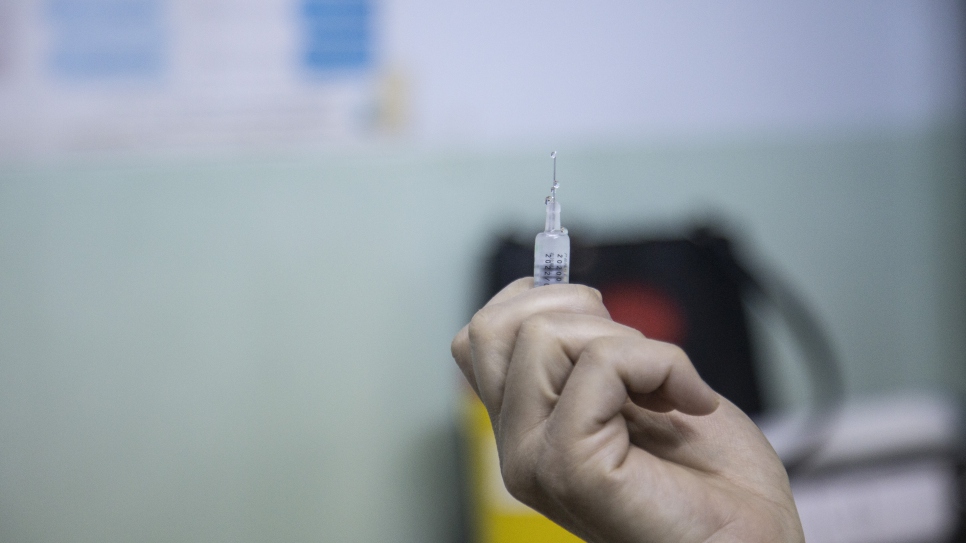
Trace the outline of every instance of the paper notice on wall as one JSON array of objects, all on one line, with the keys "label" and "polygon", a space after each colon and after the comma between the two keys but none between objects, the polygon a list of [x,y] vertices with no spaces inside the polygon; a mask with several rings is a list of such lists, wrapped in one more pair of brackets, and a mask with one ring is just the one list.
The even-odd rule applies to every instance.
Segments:
[{"label": "paper notice on wall", "polygon": [[53,75],[63,78],[98,79],[121,77],[159,76],[166,51],[161,0],[49,0],[45,10],[45,22],[49,33],[48,58]]},{"label": "paper notice on wall", "polygon": [[[381,90],[385,87],[375,48],[374,1],[366,0],[34,0],[35,5],[17,20],[17,43],[5,44],[0,31],[0,68],[17,62],[23,69],[10,72],[6,86],[7,105],[0,108],[0,155],[86,150],[197,149],[347,142],[370,139],[379,133],[374,113],[380,111]],[[4,65],[3,53],[20,55]]]}]

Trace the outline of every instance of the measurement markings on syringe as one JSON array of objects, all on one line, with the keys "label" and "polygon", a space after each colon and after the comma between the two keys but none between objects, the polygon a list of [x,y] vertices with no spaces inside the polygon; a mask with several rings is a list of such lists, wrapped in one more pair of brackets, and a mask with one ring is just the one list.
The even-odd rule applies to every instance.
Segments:
[{"label": "measurement markings on syringe", "polygon": [[544,264],[541,268],[543,277],[548,280],[559,282],[563,281],[566,268],[566,264],[569,260],[567,253],[549,253],[544,255]]}]

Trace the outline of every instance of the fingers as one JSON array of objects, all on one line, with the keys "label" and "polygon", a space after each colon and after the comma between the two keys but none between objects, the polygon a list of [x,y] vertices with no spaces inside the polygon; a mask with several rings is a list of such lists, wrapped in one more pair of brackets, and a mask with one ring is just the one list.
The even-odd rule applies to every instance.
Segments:
[{"label": "fingers", "polygon": [[513,441],[523,438],[526,433],[548,418],[553,410],[578,358],[588,344],[598,338],[610,336],[631,338],[642,336],[637,331],[600,316],[557,313],[542,313],[529,318],[521,324],[506,376],[506,382],[499,426],[505,439]]},{"label": "fingers", "polygon": [[569,313],[539,313],[521,323],[507,373],[502,406],[494,423],[504,479],[512,494],[532,506],[552,507],[558,499],[582,501],[613,481],[606,476],[630,458],[639,469],[631,470],[640,476],[644,472],[652,482],[666,475],[664,462],[639,445],[632,447],[628,424],[622,413],[631,398],[636,403],[695,415],[708,414],[716,409],[719,396],[704,383],[683,351],[674,345],[647,339],[637,331],[600,316]]},{"label": "fingers", "polygon": [[501,438],[512,448],[530,432],[552,416],[558,419],[555,428],[574,440],[593,434],[619,414],[629,398],[640,406],[659,411],[678,410],[687,414],[700,415],[715,411],[719,397],[700,377],[683,351],[674,345],[647,339],[637,331],[604,318],[590,315],[545,313],[531,317],[521,325],[506,377],[505,394],[500,415]]},{"label": "fingers", "polygon": [[[672,408],[689,415],[705,415],[714,412],[719,403],[719,397],[700,377],[683,351],[674,345],[647,339],[642,336],[611,335],[594,339],[587,344],[581,353],[562,391],[548,424],[552,433],[557,434],[565,441],[572,442],[598,437],[602,443],[608,439],[599,435],[606,428],[626,433],[621,413],[629,398],[647,407],[649,403],[663,411]],[[614,458],[618,463],[623,457],[617,454]]]},{"label": "fingers", "polygon": [[541,313],[574,313],[608,317],[599,292],[583,285],[556,285],[538,288],[529,288],[533,280],[528,278],[512,283],[475,315],[466,329],[458,335],[453,344],[454,356],[488,409],[495,422],[502,403],[507,370],[521,324],[528,318]]},{"label": "fingers", "polygon": [[608,316],[597,291],[581,285],[556,285],[527,290],[508,300],[487,306],[475,315],[468,328],[474,374],[481,398],[488,409],[493,420],[497,421],[503,398],[507,371],[521,324],[529,318],[542,313],[576,313],[604,317]]},{"label": "fingers", "polygon": [[[472,361],[469,338],[469,324],[466,324],[457,334],[451,344],[451,353],[467,380],[479,397],[479,392],[472,366]],[[511,298],[524,291],[533,288],[533,277],[524,277],[511,282],[493,297],[486,305],[498,303]]]}]

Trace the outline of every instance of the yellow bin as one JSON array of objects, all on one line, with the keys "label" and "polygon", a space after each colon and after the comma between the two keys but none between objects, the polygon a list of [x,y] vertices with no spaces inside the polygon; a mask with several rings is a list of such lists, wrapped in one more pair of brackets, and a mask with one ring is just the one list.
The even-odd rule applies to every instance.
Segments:
[{"label": "yellow bin", "polygon": [[494,436],[486,408],[471,391],[463,394],[463,415],[468,441],[468,459],[472,514],[471,520],[476,543],[565,543],[582,541],[532,509],[512,497],[502,481]]}]

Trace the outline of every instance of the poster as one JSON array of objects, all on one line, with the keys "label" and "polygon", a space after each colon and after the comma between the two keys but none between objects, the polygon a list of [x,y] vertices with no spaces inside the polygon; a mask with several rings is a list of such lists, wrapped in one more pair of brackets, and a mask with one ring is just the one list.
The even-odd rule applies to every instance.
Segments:
[{"label": "poster", "polygon": [[13,30],[0,35],[0,157],[90,151],[245,148],[366,141],[377,135],[381,78],[373,0],[33,0],[14,16],[1,18]]}]

